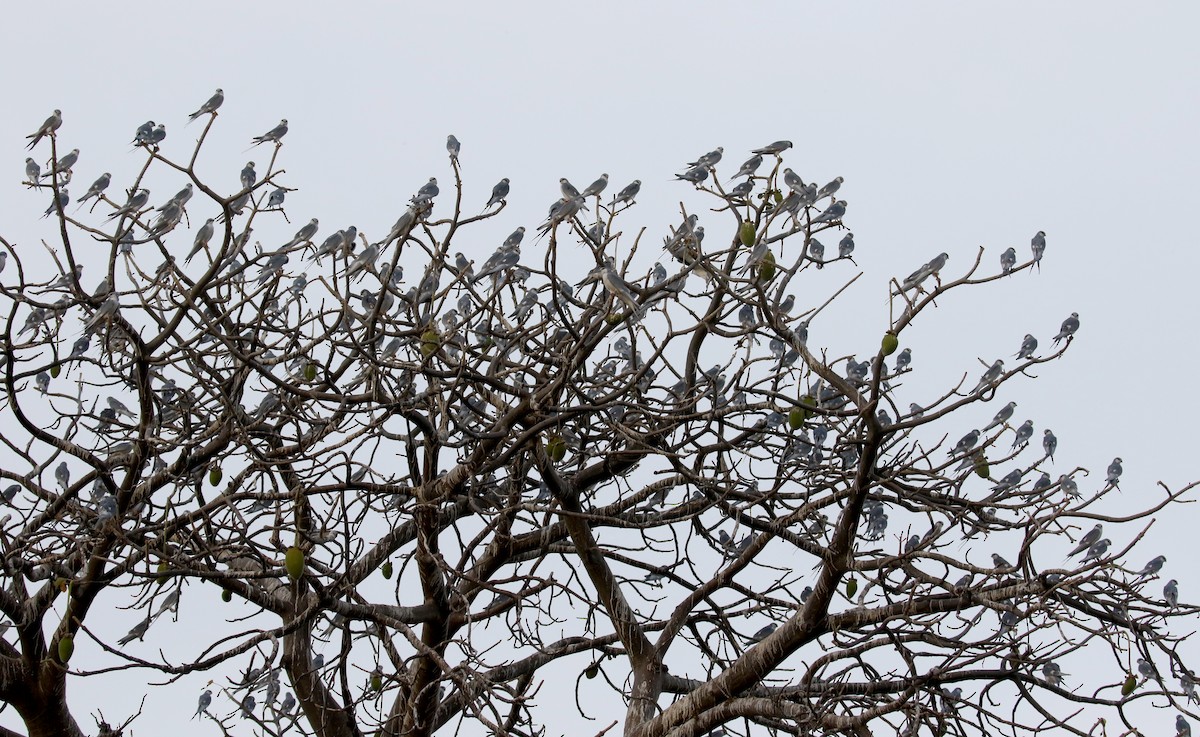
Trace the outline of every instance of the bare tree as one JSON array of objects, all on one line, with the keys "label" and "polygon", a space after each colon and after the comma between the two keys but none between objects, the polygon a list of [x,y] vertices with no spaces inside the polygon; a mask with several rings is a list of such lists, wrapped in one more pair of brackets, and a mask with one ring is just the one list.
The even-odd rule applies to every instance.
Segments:
[{"label": "bare tree", "polygon": [[[484,203],[464,200],[457,139],[448,144],[454,181],[447,193],[432,178],[408,200],[390,231],[334,230],[312,218],[290,238],[254,234],[279,231],[288,189],[280,163],[288,121],[252,140],[270,161],[241,171],[240,190],[201,180],[195,171],[224,97],[219,94],[194,114],[206,124],[186,162],[163,156],[161,124],[138,129],[146,164],[120,195],[101,176],[76,210],[66,194],[74,158],[58,156],[69,131],[58,112],[31,138],[50,162],[29,161],[28,184],[49,198],[54,245],[4,244],[4,459],[2,701],[15,707],[32,735],[82,735],[69,694],[120,666],[163,678],[212,678],[196,709],[216,733],[349,735],[552,734],[572,677],[579,713],[632,737],[720,734],[1034,734],[1051,727],[1085,735],[1103,707],[1133,724],[1127,706],[1150,699],[1185,712],[1196,695],[1169,623],[1196,614],[1159,575],[1164,563],[1126,560],[1154,516],[1188,490],[1163,487],[1137,514],[1112,515],[1106,502],[1121,481],[1119,458],[1101,484],[1054,455],[1055,439],[1005,406],[985,428],[963,426],[964,407],[1010,397],[1031,368],[1057,360],[1072,343],[1079,316],[1068,317],[1049,349],[1028,335],[1015,361],[987,360],[922,408],[904,390],[920,363],[904,346],[906,329],[966,289],[1040,267],[1045,234],[1034,236],[1030,260],[1005,252],[998,272],[971,253],[953,277],[944,252],[889,286],[891,325],[862,362],[809,345],[808,330],[832,332],[827,310],[857,270],[838,179],[820,188],[783,165],[790,142],[767,145],[722,183],[718,148],[678,174],[690,198],[664,235],[621,232],[639,182],[612,196],[606,174],[581,192],[567,181],[536,236],[518,228],[489,257],[466,258],[507,205],[508,180]],[[181,636],[171,652],[142,647],[142,637],[178,607],[206,607],[225,617],[219,598],[246,602],[211,641]],[[100,599],[127,608],[126,636],[88,623]],[[179,192],[157,206],[143,185],[148,174],[178,180]],[[833,284],[831,300],[806,302],[817,286]],[[593,705],[621,704],[619,717]]]}]

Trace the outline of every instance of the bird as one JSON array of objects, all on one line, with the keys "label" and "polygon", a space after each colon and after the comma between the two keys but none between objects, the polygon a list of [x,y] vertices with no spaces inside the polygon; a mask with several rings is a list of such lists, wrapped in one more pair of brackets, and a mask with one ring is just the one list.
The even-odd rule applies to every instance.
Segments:
[{"label": "bird", "polygon": [[614,197],[610,205],[611,208],[619,203],[632,203],[639,192],[642,183],[640,179],[636,179],[619,191]]},{"label": "bird", "polygon": [[43,180],[50,178],[57,173],[69,173],[74,165],[78,160],[80,153],[80,149],[76,148],[61,156],[57,161],[49,162],[52,170],[42,175]]},{"label": "bird", "polygon": [[118,640],[118,644],[123,646],[128,644],[135,640],[141,640],[145,635],[151,623],[150,617],[146,617],[127,632],[126,635]]},{"label": "bird", "polygon": [[831,197],[839,190],[844,180],[842,176],[837,176],[831,181],[820,188],[817,193],[816,202],[828,196]]},{"label": "bird", "polygon": [[288,120],[282,119],[279,124],[264,134],[253,138],[253,147],[266,142],[273,142],[280,146],[281,139],[288,131]]},{"label": "bird", "polygon": [[1106,482],[1109,486],[1118,487],[1118,481],[1123,472],[1122,461],[1121,457],[1116,457],[1110,464],[1107,469]]},{"label": "bird", "polygon": [[288,692],[285,696],[280,708],[283,714],[290,714],[295,707],[297,702],[292,692]]},{"label": "bird", "polygon": [[1046,247],[1045,235],[1045,231],[1039,231],[1031,238],[1031,249],[1034,262],[1039,264],[1040,269],[1040,263]]},{"label": "bird", "polygon": [[905,348],[896,356],[895,367],[896,373],[899,373],[908,368],[911,362],[911,348]]},{"label": "bird", "polygon": [[223,104],[224,98],[224,94],[222,88],[217,88],[214,94],[196,111],[189,115],[189,123],[192,121],[205,114],[216,114],[217,109]]},{"label": "bird", "polygon": [[1009,247],[1000,255],[1001,272],[1006,274],[1012,271],[1016,263],[1017,258],[1015,248]]},{"label": "bird", "polygon": [[1110,539],[1104,538],[1091,545],[1081,562],[1086,563],[1101,557],[1105,555],[1111,543]]},{"label": "bird", "polygon": [[1068,318],[1063,321],[1059,332],[1054,339],[1055,346],[1064,339],[1070,340],[1079,328],[1079,314],[1073,312]]},{"label": "bird", "polygon": [[240,707],[243,718],[252,718],[256,703],[255,697],[251,694],[247,694],[243,699],[240,705]]},{"label": "bird", "polygon": [[1034,429],[1032,420],[1027,419],[1016,429],[1012,448],[1015,449],[1022,445],[1027,444],[1032,437]]},{"label": "bird", "polygon": [[446,149],[452,161],[457,161],[461,150],[461,144],[454,134],[447,135],[446,144]]},{"label": "bird", "polygon": [[508,195],[510,191],[510,179],[506,177],[502,179],[493,187],[491,196],[485,206],[485,210],[503,201]]},{"label": "bird", "polygon": [[689,167],[694,167],[698,166],[711,167],[715,166],[723,158],[723,147],[717,147],[716,149],[705,154],[694,161],[686,165]]},{"label": "bird", "polygon": [[142,188],[131,194],[126,203],[106,218],[109,220],[122,216],[136,213],[149,203],[149,189]]},{"label": "bird", "polygon": [[982,429],[982,432],[986,432],[991,429],[1007,422],[1012,416],[1017,404],[1015,401],[1011,401],[996,413],[991,422]]},{"label": "bird", "polygon": [[953,456],[965,454],[973,448],[978,441],[981,434],[979,430],[972,430],[961,438],[950,452],[950,455]]},{"label": "bird", "polygon": [[69,485],[70,477],[70,469],[66,461],[62,461],[56,468],[54,474],[56,480],[60,485],[64,490]]},{"label": "bird", "polygon": [[1138,579],[1152,576],[1158,573],[1166,561],[1166,556],[1160,555],[1152,559],[1136,575]]},{"label": "bird", "polygon": [[761,628],[755,632],[753,636],[748,639],[748,644],[757,644],[763,640],[777,629],[778,624],[772,623]]},{"label": "bird", "polygon": [[838,200],[827,207],[822,213],[811,221],[814,223],[834,222],[832,221],[840,220],[845,213],[847,204],[845,200]]},{"label": "bird", "polygon": [[206,690],[199,697],[196,711],[192,718],[193,720],[202,713],[206,713],[212,701],[212,690]]},{"label": "bird", "polygon": [[993,553],[991,556],[994,568],[1000,569],[1001,568],[1012,568],[1013,566],[1004,558],[998,554]]},{"label": "bird", "polygon": [[101,527],[111,519],[115,518],[117,513],[117,505],[116,498],[111,494],[105,494],[98,503],[98,514],[95,524],[97,528]]},{"label": "bird", "polygon": [[849,258],[854,250],[855,246],[853,233],[848,233],[840,240],[838,248],[838,254],[839,258]]},{"label": "bird", "polygon": [[425,203],[430,201],[438,195],[440,191],[437,181],[435,177],[431,177],[426,184],[421,186],[415,195],[409,201],[415,204],[420,203]]},{"label": "bird", "polygon": [[26,179],[29,184],[35,186],[39,183],[41,172],[41,166],[31,157],[26,157],[26,167],[25,169]]},{"label": "bird", "polygon": [[1190,724],[1184,716],[1181,714],[1176,716],[1175,729],[1176,727],[1176,733],[1175,737],[1191,737],[1191,731]]},{"label": "bird", "polygon": [[1003,373],[1003,361],[998,359],[987,369],[981,377],[977,385],[972,391],[972,393],[977,393],[989,387],[1000,378]]},{"label": "bird", "polygon": [[53,136],[62,123],[61,110],[55,109],[53,112],[35,132],[26,137],[33,140],[26,147],[31,150],[47,135]]},{"label": "bird", "polygon": [[130,418],[131,419],[136,419],[137,415],[127,406],[118,399],[112,396],[108,396],[106,402],[108,406],[118,415]]},{"label": "bird", "polygon": [[92,183],[84,195],[77,200],[78,204],[84,202],[91,198],[95,198],[99,199],[100,195],[107,189],[111,181],[111,173],[105,172]]},{"label": "bird", "polygon": [[608,186],[609,176],[607,173],[603,173],[601,176],[585,188],[580,194],[583,197],[598,196]]},{"label": "bird", "polygon": [[1042,667],[1043,676],[1049,685],[1057,687],[1061,687],[1063,682],[1063,674],[1060,667],[1055,663],[1051,661],[1046,663]]},{"label": "bird", "polygon": [[1075,548],[1068,553],[1067,557],[1069,558],[1087,550],[1100,539],[1103,531],[1103,524],[1097,523],[1094,527],[1085,534],[1079,541]]},{"label": "bird", "polygon": [[255,169],[255,161],[249,161],[241,171],[239,179],[243,189],[249,189],[253,187],[257,180],[257,175]]},{"label": "bird", "polygon": [[1047,457],[1052,461],[1054,460],[1054,453],[1057,447],[1057,438],[1050,429],[1044,429],[1043,446]]},{"label": "bird", "polygon": [[752,151],[753,154],[762,155],[768,155],[772,154],[777,155],[792,147],[792,142],[785,140],[779,140],[768,145]]},{"label": "bird", "polygon": [[753,177],[764,160],[761,155],[754,155],[743,163],[735,174],[730,179],[736,179],[744,176],[749,177]]},{"label": "bird", "polygon": [[1172,579],[1168,581],[1163,590],[1164,598],[1170,609],[1175,609],[1178,605],[1178,583],[1176,579]]},{"label": "bird", "polygon": [[277,187],[269,193],[266,205],[266,209],[280,209],[285,201],[287,190],[281,187]]},{"label": "bird", "polygon": [[284,250],[299,244],[311,242],[317,231],[319,226],[319,222],[317,218],[312,218],[310,221],[299,229],[291,240],[282,246],[279,250]]},{"label": "bird", "polygon": [[70,196],[66,188],[59,191],[43,214],[42,218],[48,217],[58,209],[65,209],[69,204],[70,200]]},{"label": "bird", "polygon": [[1038,346],[1038,340],[1031,334],[1026,334],[1022,342],[1019,352],[1014,357],[1018,359],[1028,359],[1032,357]]},{"label": "bird", "polygon": [[686,181],[698,185],[708,178],[708,169],[705,167],[697,166],[689,169],[683,173],[674,175],[676,179]]}]

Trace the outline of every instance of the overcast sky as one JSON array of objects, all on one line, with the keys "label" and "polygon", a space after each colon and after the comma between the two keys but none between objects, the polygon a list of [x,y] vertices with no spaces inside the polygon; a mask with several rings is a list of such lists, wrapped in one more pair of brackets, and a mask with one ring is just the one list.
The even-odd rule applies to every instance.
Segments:
[{"label": "overcast sky", "polygon": [[[167,123],[166,155],[184,156],[201,128],[182,124],[218,86],[227,96],[199,172],[233,190],[246,155],[249,138],[288,118],[291,129],[281,153],[293,223],[316,217],[336,228],[353,222],[374,238],[381,236],[401,212],[404,200],[432,175],[451,181],[443,145],[447,132],[461,138],[468,197],[483,202],[500,176],[513,180],[509,208],[495,227],[499,234],[539,221],[565,175],[581,186],[607,171],[615,188],[640,177],[644,192],[630,218],[658,242],[689,188],[669,180],[685,163],[720,145],[732,167],[752,148],[783,137],[796,143],[788,161],[804,178],[824,182],[840,174],[863,277],[844,297],[834,319],[813,325],[810,338],[836,355],[872,353],[887,322],[886,279],[907,274],[942,250],[950,253],[949,275],[959,275],[982,245],[990,269],[1010,244],[1025,258],[1033,232],[1048,233],[1044,269],[963,293],[921,318],[903,338],[931,392],[1018,348],[1027,331],[1047,343],[1064,317],[1078,311],[1083,326],[1067,357],[1007,390],[1037,427],[1053,427],[1062,453],[1099,476],[1114,455],[1125,458],[1124,495],[1135,504],[1160,480],[1173,488],[1200,477],[1195,444],[1198,403],[1188,367],[1196,363],[1197,247],[1193,218],[1200,189],[1200,51],[1194,39],[1200,14],[1195,4],[1061,3],[768,3],[751,9],[728,3],[359,3],[351,10],[314,3],[59,3],[51,10],[23,2],[5,8],[6,108],[0,127],[0,234],[26,249],[54,233],[40,216],[48,198],[21,188],[25,139],[55,107],[63,110],[60,146],[81,148],[76,188],[111,170],[115,182],[129,182],[145,157],[127,150],[135,128],[148,118]],[[1165,553],[1185,599],[1200,600],[1200,577],[1186,542],[1200,516],[1189,508],[1159,522],[1133,558]],[[856,272],[846,267],[811,302],[821,301]],[[178,691],[189,709],[202,685],[191,680]],[[487,240],[472,257],[484,259],[495,245]],[[73,703],[92,704],[75,682]],[[973,408],[986,421],[997,405]],[[163,183],[157,201],[179,187]],[[281,238],[296,229],[279,222]]]}]

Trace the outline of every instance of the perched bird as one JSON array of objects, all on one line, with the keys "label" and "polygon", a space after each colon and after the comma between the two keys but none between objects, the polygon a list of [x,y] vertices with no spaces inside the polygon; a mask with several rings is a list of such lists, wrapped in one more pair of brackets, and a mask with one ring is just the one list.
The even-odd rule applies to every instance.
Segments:
[{"label": "perched bird", "polygon": [[64,209],[69,205],[70,199],[70,195],[66,189],[62,189],[58,193],[56,197],[52,198],[52,202],[43,214],[42,218],[48,217],[58,209]]},{"label": "perched bird", "polygon": [[895,370],[897,374],[907,369],[911,363],[911,348],[905,347],[897,356],[895,362]]},{"label": "perched bird", "polygon": [[754,155],[743,163],[735,174],[730,179],[735,179],[741,177],[753,177],[764,160],[761,155]]},{"label": "perched bird", "polygon": [[994,492],[1007,492],[1018,487],[1023,479],[1023,473],[1018,469],[1014,469],[1004,476],[992,489]]},{"label": "perched bird", "polygon": [[189,115],[189,122],[193,121],[204,114],[216,114],[217,109],[223,104],[224,98],[224,94],[222,88],[217,88],[214,94],[196,111]]},{"label": "perched bird", "polygon": [[1191,731],[1190,724],[1182,714],[1176,715],[1175,729],[1176,727],[1176,733],[1175,737],[1191,737]]},{"label": "perched bird", "polygon": [[619,203],[632,203],[634,199],[640,191],[641,184],[641,180],[634,180],[615,195],[609,207],[617,205]]},{"label": "perched bird", "polygon": [[846,211],[847,203],[843,200],[838,200],[830,205],[819,215],[813,219],[812,223],[818,223],[831,222],[839,220],[843,217]]},{"label": "perched bird", "polygon": [[1057,687],[1061,687],[1063,683],[1063,674],[1060,667],[1055,663],[1051,661],[1044,664],[1042,668],[1042,672],[1043,676],[1049,685]]},{"label": "perched bird", "polygon": [[1016,429],[1012,448],[1015,449],[1023,445],[1027,444],[1032,437],[1034,430],[1032,420],[1027,419]]},{"label": "perched bird", "polygon": [[674,178],[689,182],[697,185],[707,179],[709,171],[707,167],[698,166],[689,169],[681,174],[676,174]]},{"label": "perched bird", "polygon": [[118,640],[118,644],[123,646],[128,644],[135,640],[142,640],[148,630],[151,623],[150,617],[147,617],[132,628],[123,637]]},{"label": "perched bird", "polygon": [[63,461],[56,467],[54,475],[56,480],[64,490],[69,484],[71,474],[70,473],[70,469],[66,461]]},{"label": "perched bird", "polygon": [[252,718],[256,703],[255,697],[251,694],[247,694],[243,699],[240,705],[240,707],[243,718]]},{"label": "perched bird", "polygon": [[972,430],[961,438],[950,452],[951,456],[963,455],[969,452],[979,440],[981,434],[979,430]]},{"label": "perched bird", "polygon": [[1172,579],[1168,581],[1163,590],[1164,598],[1170,609],[1175,609],[1178,605],[1178,583],[1176,579]]},{"label": "perched bird", "polygon": [[135,146],[143,146],[149,142],[156,123],[152,120],[148,120],[136,129],[134,139],[130,142]]},{"label": "perched bird", "polygon": [[1000,255],[1000,261],[1002,273],[1008,274],[1015,266],[1017,258],[1015,248],[1009,247]]},{"label": "perched bird", "polygon": [[27,157],[26,162],[25,172],[28,183],[35,186],[39,183],[41,172],[41,166],[31,157]]},{"label": "perched bird", "polygon": [[1065,339],[1069,339],[1075,334],[1079,327],[1079,318],[1078,313],[1073,312],[1062,324],[1059,332],[1054,339],[1055,346],[1061,341]]},{"label": "perched bird", "polygon": [[949,255],[943,252],[930,261],[920,267],[911,274],[901,283],[900,290],[903,291],[919,287],[923,281],[929,277],[937,274],[944,267]]},{"label": "perched bird", "polygon": [[47,135],[53,135],[62,124],[61,110],[55,109],[53,112],[35,132],[26,137],[33,140],[26,147],[31,150]]},{"label": "perched bird", "polygon": [[277,187],[269,193],[266,205],[266,209],[278,209],[282,207],[286,197],[286,190],[281,187]]},{"label": "perched bird", "polygon": [[147,205],[149,201],[149,189],[142,188],[133,193],[124,205],[110,215],[106,219],[111,220],[121,216],[135,214]]},{"label": "perched bird", "polygon": [[1166,560],[1166,556],[1160,555],[1152,559],[1136,575],[1138,579],[1152,576],[1158,573],[1161,569]]},{"label": "perched bird", "polygon": [[1007,422],[1012,416],[1017,405],[1016,401],[1011,401],[996,413],[991,422],[982,429],[982,432],[986,432],[991,429]]},{"label": "perched bird", "polygon": [[758,149],[752,151],[753,154],[764,155],[768,155],[772,154],[777,155],[792,147],[792,141],[780,140]]},{"label": "perched bird", "polygon": [[196,711],[192,718],[193,719],[203,713],[206,713],[212,702],[212,690],[207,690],[199,697]]},{"label": "perched bird", "polygon": [[280,146],[282,137],[288,132],[288,120],[282,119],[279,124],[264,134],[253,138],[252,141],[254,146],[267,142],[273,142]]},{"label": "perched bird", "polygon": [[1012,568],[1013,566],[1004,558],[998,554],[993,553],[991,556],[994,568]]},{"label": "perched bird", "polygon": [[297,702],[292,692],[288,692],[285,696],[280,708],[283,714],[289,715],[295,707]]},{"label": "perched bird", "polygon": [[1122,461],[1121,457],[1116,457],[1110,464],[1107,469],[1106,482],[1109,486],[1118,487],[1119,479],[1123,472]]},{"label": "perched bird", "polygon": [[1024,338],[1019,351],[1015,357],[1018,359],[1028,359],[1032,357],[1038,346],[1038,342],[1036,338],[1030,334],[1026,334]]},{"label": "perched bird", "polygon": [[838,254],[839,258],[849,258],[855,249],[854,237],[853,233],[848,233],[840,240],[838,248]]},{"label": "perched bird", "polygon": [[763,640],[777,629],[778,624],[772,623],[761,628],[748,640],[748,644],[757,644]]},{"label": "perched bird", "polygon": [[415,204],[420,203],[425,203],[430,201],[437,196],[440,192],[437,181],[435,177],[431,177],[425,185],[422,185],[410,201]]},{"label": "perched bird", "polygon": [[987,369],[981,377],[977,385],[972,391],[972,393],[977,393],[991,386],[1000,378],[1003,373],[1003,361],[998,359]]},{"label": "perched bird", "polygon": [[695,167],[699,166],[710,167],[715,166],[721,159],[723,155],[723,147],[717,147],[716,149],[705,154],[687,165],[689,167]]},{"label": "perched bird", "polygon": [[1057,447],[1057,438],[1050,429],[1044,429],[1043,446],[1047,457],[1052,461],[1054,460],[1054,453]]},{"label": "perched bird", "polygon": [[500,180],[493,188],[490,198],[485,206],[485,210],[503,201],[508,195],[510,191],[510,181],[507,177]]},{"label": "perched bird", "polygon": [[241,171],[239,178],[243,189],[249,189],[253,187],[257,180],[257,175],[255,169],[255,161],[249,161]]},{"label": "perched bird", "polygon": [[284,250],[303,243],[310,243],[317,231],[319,226],[319,222],[317,218],[312,218],[308,223],[301,227],[290,241],[281,246],[280,250]]},{"label": "perched bird", "polygon": [[1075,548],[1072,549],[1067,556],[1069,558],[1087,550],[1100,539],[1103,531],[1103,525],[1098,523],[1081,538]]},{"label": "perched bird", "polygon": [[93,198],[99,199],[100,195],[107,189],[111,181],[111,173],[105,172],[91,184],[87,191],[82,197],[78,198],[77,202],[81,203]]},{"label": "perched bird", "polygon": [[196,255],[207,247],[212,238],[215,228],[215,218],[208,218],[197,232],[193,243],[193,247],[185,258],[185,264],[191,261]]},{"label": "perched bird", "polygon": [[1093,544],[1088,550],[1081,562],[1086,563],[1099,558],[1105,555],[1111,543],[1110,539],[1104,538]]},{"label": "perched bird", "polygon": [[840,188],[844,180],[842,176],[837,176],[831,181],[820,188],[814,201],[818,201],[826,197],[832,197]]},{"label": "perched bird", "polygon": [[1046,247],[1045,235],[1045,231],[1038,231],[1031,240],[1031,249],[1034,262],[1039,264],[1040,269],[1040,263]]},{"label": "perched bird", "polygon": [[607,186],[609,179],[608,173],[604,173],[579,194],[584,197],[598,196]]},{"label": "perched bird", "polygon": [[461,144],[454,134],[447,135],[446,145],[446,149],[452,161],[457,161],[461,150]]}]

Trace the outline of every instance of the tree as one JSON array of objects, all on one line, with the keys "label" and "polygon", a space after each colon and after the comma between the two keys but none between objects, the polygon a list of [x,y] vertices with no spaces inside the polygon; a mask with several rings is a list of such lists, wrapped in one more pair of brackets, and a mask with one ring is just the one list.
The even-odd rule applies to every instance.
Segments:
[{"label": "tree", "polygon": [[[1118,458],[1103,484],[1082,490],[1046,431],[1039,438],[1008,403],[985,428],[963,427],[963,408],[1010,397],[1032,368],[1058,360],[1073,342],[1079,316],[1067,318],[1049,350],[1028,335],[1015,361],[989,360],[922,409],[904,391],[920,360],[904,348],[906,329],[960,292],[1040,268],[1045,234],[1035,235],[1027,262],[1006,251],[999,272],[984,267],[982,248],[960,276],[950,276],[945,252],[889,286],[891,325],[864,359],[830,356],[807,343],[829,302],[805,304],[816,285],[856,270],[838,179],[820,188],[784,166],[786,140],[757,151],[731,181],[718,178],[719,148],[678,174],[702,205],[685,205],[652,268],[652,238],[620,232],[639,182],[609,197],[607,174],[580,193],[567,181],[535,239],[521,227],[481,264],[454,250],[507,208],[508,180],[498,184],[482,213],[464,197],[457,140],[449,141],[453,192],[431,179],[405,204],[391,231],[330,230],[313,217],[291,237],[279,237],[288,187],[279,163],[288,121],[252,140],[272,153],[266,167],[247,165],[234,192],[195,173],[224,97],[218,94],[195,114],[205,125],[186,163],[162,154],[163,127],[147,123],[135,137],[146,159],[140,176],[114,197],[105,174],[71,211],[60,113],[30,138],[51,157],[44,175],[30,158],[29,186],[47,195],[58,228],[44,251],[0,240],[11,263],[4,279],[5,497],[1,698],[21,715],[30,735],[82,734],[69,694],[117,666],[211,681],[196,710],[218,732],[421,735],[454,729],[512,735],[555,734],[553,694],[575,689],[579,713],[632,737],[720,734],[1031,734],[1054,725],[1081,735],[1101,711],[1133,723],[1127,707],[1153,697],[1184,711],[1196,694],[1169,623],[1198,612],[1161,583],[1162,561],[1127,562],[1149,519],[1190,490],[1166,488],[1136,514],[1112,515],[1107,506],[1121,479]],[[171,651],[144,648],[142,639],[180,606],[211,609],[220,636],[177,638]],[[180,191],[157,208],[143,184],[149,174],[176,178]],[[88,624],[99,608],[127,608],[127,634]],[[625,711],[601,719],[606,698]]]}]

